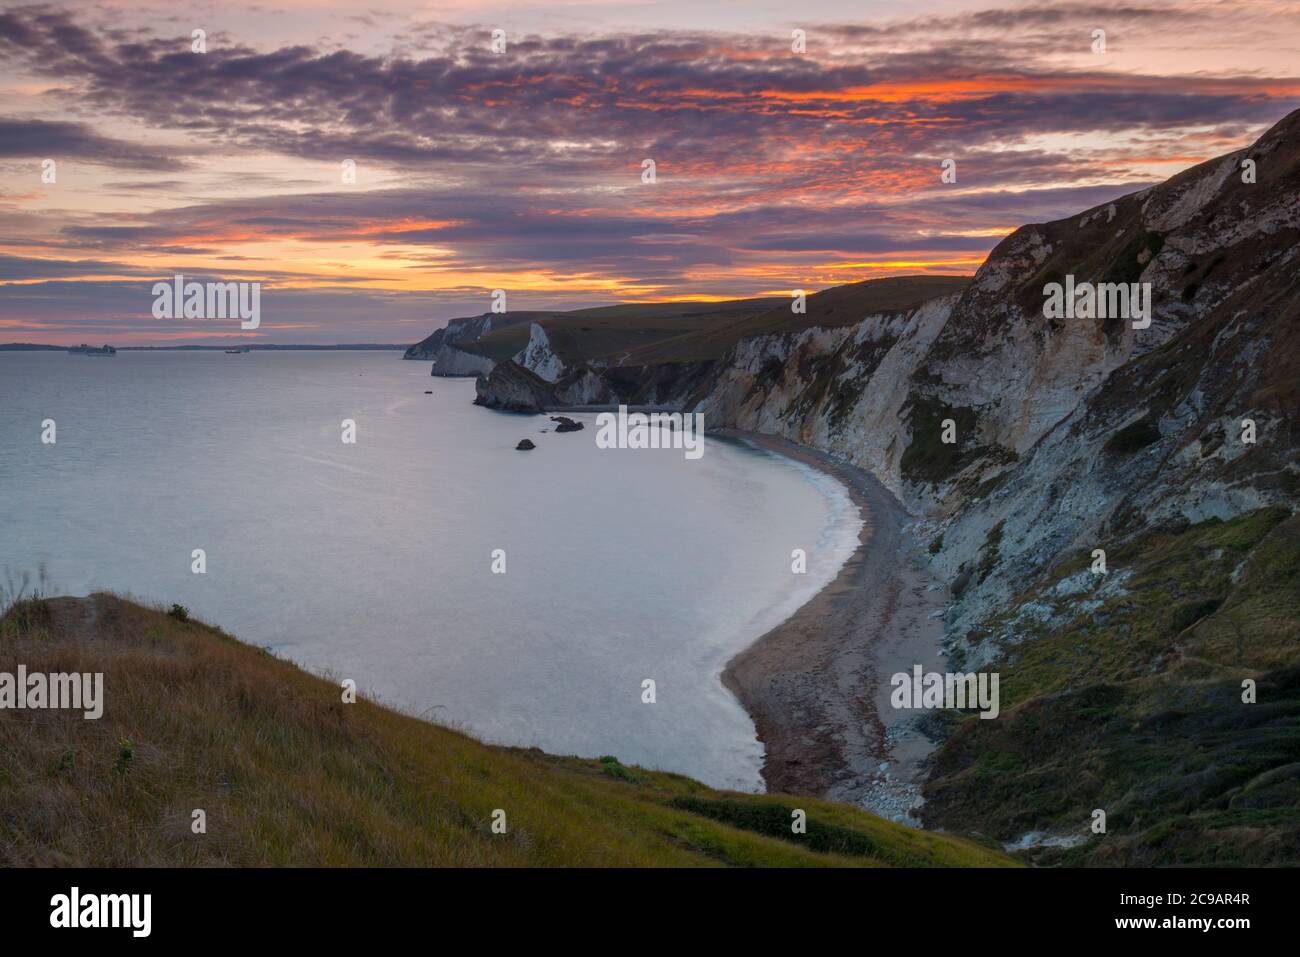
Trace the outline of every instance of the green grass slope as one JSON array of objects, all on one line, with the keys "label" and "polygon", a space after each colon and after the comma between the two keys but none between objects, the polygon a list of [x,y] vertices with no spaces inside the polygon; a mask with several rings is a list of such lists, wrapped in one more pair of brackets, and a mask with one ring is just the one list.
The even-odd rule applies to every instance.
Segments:
[{"label": "green grass slope", "polygon": [[648,365],[666,362],[695,361],[720,358],[741,339],[757,336],[800,332],[813,327],[831,328],[852,325],[873,314],[906,312],[933,298],[961,292],[971,281],[971,277],[956,277],[917,275],[868,280],[829,288],[806,296],[806,313],[792,313],[790,298],[785,298],[762,310],[711,323],[702,328],[632,350],[625,360],[628,365]]},{"label": "green grass slope", "polygon": [[595,360],[636,367],[718,359],[743,338],[823,327],[851,325],[871,314],[905,312],[932,298],[962,292],[972,278],[919,275],[876,279],[829,288],[807,296],[806,313],[793,314],[789,297],[703,302],[633,303],[566,312],[532,313],[521,323],[513,312],[514,324],[494,330],[476,341],[457,344],[460,349],[499,361],[512,357],[527,345],[532,322],[543,325],[557,353],[569,365]]},{"label": "green grass slope", "polygon": [[[365,701],[343,704],[340,686],[236,640],[212,627],[100,593],[87,599],[58,598],[20,602],[0,620],[0,672],[104,672],[106,706],[101,720],[84,720],[80,712],[0,709],[0,862],[6,865],[633,866],[1002,866],[1012,862],[1001,853],[968,841],[896,825],[847,806],[807,798],[721,793],[681,776],[624,766],[614,758],[584,760],[484,745],[467,736]],[[788,826],[795,807],[807,811],[807,834],[795,836]],[[192,810],[206,811],[207,833],[192,833]],[[491,830],[494,809],[506,811],[506,833]]]},{"label": "green grass slope", "polygon": [[601,359],[617,363],[630,352],[706,332],[711,329],[726,328],[740,320],[751,318],[771,308],[773,300],[760,299],[716,302],[695,302],[628,304],[559,313],[538,313],[527,321],[495,330],[475,341],[461,345],[465,350],[500,361],[515,355],[527,345],[532,323],[537,322],[544,327],[555,351],[569,364]]},{"label": "green grass slope", "polygon": [[[1108,555],[1108,576],[1090,576],[1088,553],[1067,556],[1021,598],[1034,601],[1042,617],[1004,621],[997,632],[1013,636],[999,660],[985,668],[1000,673],[1002,713],[997,721],[962,718],[936,756],[923,810],[928,824],[1010,841],[1031,830],[1085,832],[1095,807],[1107,812],[1107,832],[1071,849],[1039,849],[1031,854],[1039,863],[1122,865],[1290,865],[1300,858],[1300,639],[1300,518],[1277,506],[1233,518],[1154,529]],[[1257,702],[1243,702],[1243,680],[1256,681]]]}]

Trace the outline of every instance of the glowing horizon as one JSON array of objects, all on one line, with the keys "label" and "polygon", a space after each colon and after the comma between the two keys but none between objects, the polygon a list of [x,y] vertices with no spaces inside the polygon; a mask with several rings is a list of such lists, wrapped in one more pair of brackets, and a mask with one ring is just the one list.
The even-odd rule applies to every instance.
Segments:
[{"label": "glowing horizon", "polygon": [[[453,317],[487,312],[492,289],[506,289],[511,310],[576,308],[626,302],[742,299],[902,274],[970,275],[1001,238],[1021,224],[1073,215],[1245,144],[1300,104],[1300,83],[1286,54],[1300,34],[1300,3],[1265,0],[1246,13],[1192,0],[1157,0],[1113,11],[1067,4],[886,4],[874,20],[835,0],[805,5],[806,24],[733,5],[705,12],[671,2],[651,7],[537,1],[517,9],[474,3],[447,4],[435,20],[416,2],[360,13],[341,3],[289,5],[279,12],[235,4],[217,17],[185,4],[162,17],[151,5],[114,2],[92,11],[10,4],[0,9],[2,189],[0,340],[65,344],[98,341],[129,345],[244,338],[306,343],[415,341]],[[257,331],[151,317],[151,284],[174,276],[262,283],[264,323]],[[944,159],[956,161],[956,183],[940,181]],[[192,29],[205,29],[205,52],[192,52]],[[496,27],[507,31],[505,52],[490,48]],[[1106,29],[1106,52],[1093,51],[1096,28]],[[644,159],[655,160],[654,182],[643,182]],[[804,52],[791,50],[794,29],[806,35]],[[54,160],[55,181],[42,181],[45,160]]]}]

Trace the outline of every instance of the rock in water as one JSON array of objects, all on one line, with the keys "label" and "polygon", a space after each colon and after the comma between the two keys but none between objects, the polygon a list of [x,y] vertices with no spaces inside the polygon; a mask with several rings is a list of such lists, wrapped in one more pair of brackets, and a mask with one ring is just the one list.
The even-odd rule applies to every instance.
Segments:
[{"label": "rock in water", "polygon": [[551,416],[550,419],[558,424],[554,431],[560,433],[578,431],[584,428],[583,424],[565,416]]},{"label": "rock in water", "polygon": [[535,448],[535,444],[529,439],[526,438],[521,440],[516,446],[516,450],[531,450]]}]

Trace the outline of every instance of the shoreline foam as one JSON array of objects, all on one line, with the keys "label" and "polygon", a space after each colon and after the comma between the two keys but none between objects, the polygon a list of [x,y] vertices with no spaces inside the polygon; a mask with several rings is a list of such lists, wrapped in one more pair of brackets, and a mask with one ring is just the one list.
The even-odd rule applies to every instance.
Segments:
[{"label": "shoreline foam", "polygon": [[930,615],[946,605],[946,592],[929,578],[915,546],[904,529],[910,518],[894,497],[871,474],[817,450],[774,436],[722,429],[722,433],[829,473],[846,487],[863,520],[857,547],[833,579],[787,619],[728,661],[721,678],[753,719],[766,754],[761,774],[770,792],[802,793],[855,803],[884,817],[917,823],[910,813],[920,804],[919,775],[933,745],[917,726],[916,713],[895,711],[889,704],[889,675],[917,664],[934,669],[942,665],[939,644],[943,626]]}]

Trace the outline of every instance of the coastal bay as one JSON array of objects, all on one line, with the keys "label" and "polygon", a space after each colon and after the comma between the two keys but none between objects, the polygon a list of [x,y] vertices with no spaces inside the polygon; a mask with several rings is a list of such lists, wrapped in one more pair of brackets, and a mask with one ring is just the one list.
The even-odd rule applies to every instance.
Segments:
[{"label": "coastal bay", "polygon": [[[103,364],[57,353],[0,355],[0,478],[10,492],[0,574],[47,569],[47,592],[83,595],[104,589],[188,610],[317,673],[356,680],[359,693],[496,743],[624,761],[684,773],[721,788],[761,791],[762,750],[751,719],[718,679],[727,660],[801,606],[835,573],[856,538],[852,504],[839,484],[791,459],[712,439],[698,461],[672,449],[600,449],[594,413],[574,413],[586,429],[561,435],[552,419],[491,412],[472,405],[473,382],[430,378],[425,367],[382,352],[279,352],[233,358],[218,352],[125,352]],[[790,575],[790,550],[797,545],[812,555],[807,576]],[[58,421],[58,444],[41,444],[39,425],[46,417]],[[642,703],[642,682],[657,684],[656,703]],[[354,445],[340,440],[343,420],[355,422]],[[205,552],[204,573],[194,572],[193,550]],[[537,449],[514,451],[524,437]]]}]

